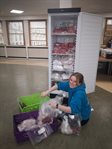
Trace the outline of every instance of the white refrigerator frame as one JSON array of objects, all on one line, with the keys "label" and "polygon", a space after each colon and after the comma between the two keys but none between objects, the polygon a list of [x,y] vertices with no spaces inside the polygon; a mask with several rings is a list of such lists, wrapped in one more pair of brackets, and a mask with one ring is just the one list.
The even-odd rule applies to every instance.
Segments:
[{"label": "white refrigerator frame", "polygon": [[[99,54],[102,31],[103,31],[103,17],[99,15],[84,12],[81,12],[77,13],[63,13],[64,16],[65,15],[78,15],[77,30],[76,43],[76,47],[75,52],[76,50],[75,57],[75,72],[79,72],[83,74],[85,79],[87,93],[91,93],[95,91],[95,87],[97,71]],[[50,13],[52,14],[48,14],[48,42],[49,60],[49,75],[48,73],[49,79],[49,87],[51,87],[51,67],[52,63],[51,58],[51,50],[52,52],[51,46],[52,42],[51,24],[51,16],[57,16],[62,15],[62,13]]]}]

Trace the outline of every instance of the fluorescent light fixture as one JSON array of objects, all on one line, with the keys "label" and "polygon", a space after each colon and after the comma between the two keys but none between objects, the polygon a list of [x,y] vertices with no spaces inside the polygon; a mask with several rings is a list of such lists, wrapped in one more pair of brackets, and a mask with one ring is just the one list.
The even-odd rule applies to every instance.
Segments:
[{"label": "fluorescent light fixture", "polygon": [[11,10],[10,13],[15,13],[20,14],[24,12],[25,11],[17,10]]}]

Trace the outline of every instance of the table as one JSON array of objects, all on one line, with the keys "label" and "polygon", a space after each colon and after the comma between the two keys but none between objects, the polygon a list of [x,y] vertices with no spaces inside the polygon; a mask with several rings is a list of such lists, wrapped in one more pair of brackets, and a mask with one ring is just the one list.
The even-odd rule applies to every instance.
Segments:
[{"label": "table", "polygon": [[108,63],[107,74],[111,75],[112,73],[112,59],[108,59],[104,57],[100,56],[99,58],[99,62],[101,62]]}]

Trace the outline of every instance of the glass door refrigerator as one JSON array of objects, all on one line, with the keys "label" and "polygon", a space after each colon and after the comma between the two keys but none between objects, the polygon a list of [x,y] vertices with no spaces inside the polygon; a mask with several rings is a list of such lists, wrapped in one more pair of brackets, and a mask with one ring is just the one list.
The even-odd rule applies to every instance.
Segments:
[{"label": "glass door refrigerator", "polygon": [[85,82],[87,83],[87,92],[89,93],[94,91],[95,87],[95,83],[97,70],[98,54],[100,44],[100,40],[102,24],[102,17],[96,15],[80,12],[82,10],[79,8],[62,8],[58,9],[48,9],[48,38],[49,60],[49,87],[53,86],[56,83],[60,81],[64,81],[68,80],[70,75],[74,72],[79,72],[83,74],[85,78]]}]

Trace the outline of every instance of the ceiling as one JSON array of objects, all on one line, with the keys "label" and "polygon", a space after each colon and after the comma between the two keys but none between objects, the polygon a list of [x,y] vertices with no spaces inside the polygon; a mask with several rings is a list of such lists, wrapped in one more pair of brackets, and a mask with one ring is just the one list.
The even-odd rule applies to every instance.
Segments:
[{"label": "ceiling", "polygon": [[[22,16],[30,16],[43,15],[47,15],[47,12],[48,8],[59,8],[60,6],[60,0],[0,0],[0,17],[15,16],[14,14],[10,14],[10,10],[15,9],[24,10],[24,13],[20,15]],[[81,10],[86,12],[97,13],[101,14],[112,13],[112,0],[72,0],[72,7],[81,7]]]}]

